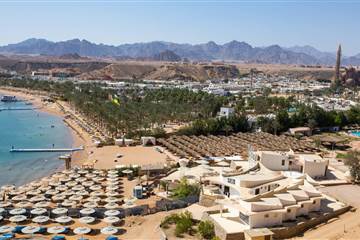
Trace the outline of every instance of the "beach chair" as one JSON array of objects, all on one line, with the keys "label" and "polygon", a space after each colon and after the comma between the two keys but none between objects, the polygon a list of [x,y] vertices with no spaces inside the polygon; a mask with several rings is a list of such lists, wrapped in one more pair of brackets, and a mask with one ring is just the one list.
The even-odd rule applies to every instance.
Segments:
[{"label": "beach chair", "polygon": [[70,229],[69,227],[65,227],[65,231],[62,233],[65,234],[69,233]]},{"label": "beach chair", "polygon": [[105,239],[108,240],[117,240],[119,239],[115,236],[109,236]]},{"label": "beach chair", "polygon": [[45,227],[40,227],[40,230],[36,233],[43,234],[47,233],[47,228]]},{"label": "beach chair", "polygon": [[53,237],[52,236],[51,240],[63,240],[67,239],[63,236],[57,235]]},{"label": "beach chair", "polygon": [[22,229],[26,226],[16,226],[12,232],[13,233],[22,233]]},{"label": "beach chair", "polygon": [[15,234],[13,233],[6,233],[2,235],[0,239],[14,239],[15,238]]}]

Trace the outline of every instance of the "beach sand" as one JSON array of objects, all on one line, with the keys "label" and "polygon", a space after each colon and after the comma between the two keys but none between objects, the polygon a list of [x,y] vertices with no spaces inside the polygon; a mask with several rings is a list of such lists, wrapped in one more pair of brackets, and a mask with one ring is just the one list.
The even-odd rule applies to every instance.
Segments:
[{"label": "beach sand", "polygon": [[[167,160],[167,156],[163,153],[158,152],[155,147],[133,146],[126,147],[112,146],[105,146],[100,148],[92,148],[95,153],[89,154],[89,159],[93,160],[97,160],[94,168],[105,169],[113,168],[117,165],[137,165],[142,166],[152,164],[165,164]],[[116,155],[121,153],[122,157],[118,158],[117,159]]]},{"label": "beach sand", "polygon": [[[84,146],[84,151],[75,152],[72,156],[72,166],[76,165],[80,167],[84,163],[93,163],[96,159],[95,168],[106,169],[113,168],[117,165],[121,164],[126,165],[138,165],[140,166],[152,164],[163,164],[167,162],[168,154],[158,152],[155,147],[133,146],[128,147],[110,146],[106,146],[98,148],[94,146],[92,136],[81,128],[76,122],[69,118],[63,120],[70,127],[73,138],[73,147]],[[21,99],[31,102],[39,111],[43,111],[64,118],[65,116],[65,112],[69,112],[76,114],[75,112],[67,102],[61,101],[56,101],[56,103],[51,103],[43,102],[42,98],[46,97],[45,93],[41,93],[27,90],[26,89],[0,88],[0,94],[14,95]],[[116,158],[116,154],[123,154],[122,158]]]}]

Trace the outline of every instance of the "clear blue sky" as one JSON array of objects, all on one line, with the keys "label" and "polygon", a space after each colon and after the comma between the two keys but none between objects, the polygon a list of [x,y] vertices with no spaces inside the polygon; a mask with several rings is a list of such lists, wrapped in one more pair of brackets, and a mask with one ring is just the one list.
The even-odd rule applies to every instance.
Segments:
[{"label": "clear blue sky", "polygon": [[347,55],[360,53],[360,38],[359,23],[360,1],[342,1],[310,0],[306,2],[293,0],[278,0],[274,1],[260,0],[251,1],[231,0],[220,1],[212,0],[204,1],[198,0],[194,2],[187,0],[157,0],[153,1],[139,0],[107,0],[103,1],[61,0],[49,1],[41,0],[0,0],[0,45],[18,42],[31,37],[44,38],[54,41],[65,40],[76,38],[85,39],[93,42],[117,45],[123,43],[144,42],[158,40],[186,43],[200,43],[212,40],[218,43],[222,43],[233,40],[245,41],[254,46],[265,46],[273,44],[278,44],[282,46],[305,45],[311,45],[321,50],[336,51],[337,43],[342,43],[344,51]]}]

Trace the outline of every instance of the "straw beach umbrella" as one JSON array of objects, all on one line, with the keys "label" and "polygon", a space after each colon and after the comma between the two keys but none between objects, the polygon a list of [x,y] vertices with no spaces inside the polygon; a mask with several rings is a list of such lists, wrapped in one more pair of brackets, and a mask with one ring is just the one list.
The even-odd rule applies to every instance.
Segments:
[{"label": "straw beach umbrella", "polygon": [[34,209],[33,209],[29,212],[33,215],[41,215],[47,213],[47,210],[43,208],[36,208]]},{"label": "straw beach umbrella", "polygon": [[105,218],[104,217],[103,222],[107,223],[112,224],[118,223],[120,220],[121,219],[115,216],[110,216]]},{"label": "straw beach umbrella", "polygon": [[54,220],[57,222],[61,224],[66,224],[72,221],[73,219],[71,217],[67,216],[62,216],[58,217]]},{"label": "straw beach umbrella", "polygon": [[101,229],[101,233],[107,235],[112,235],[117,233],[118,231],[118,229],[114,227],[110,226],[106,227],[105,227]]},{"label": "straw beach umbrella", "polygon": [[9,221],[12,222],[17,223],[25,221],[27,218],[26,216],[22,215],[16,215],[11,217],[10,216]]},{"label": "straw beach umbrella", "polygon": [[82,235],[89,234],[91,232],[91,228],[87,227],[78,227],[76,228],[75,228],[73,232],[77,235]]},{"label": "straw beach umbrella", "polygon": [[80,214],[85,215],[90,215],[95,213],[96,212],[94,208],[85,208],[80,210]]},{"label": "straw beach umbrella", "polygon": [[6,233],[11,232],[16,228],[12,226],[3,225],[5,226],[0,226],[0,233]]},{"label": "straw beach umbrella", "polygon": [[36,226],[28,226],[24,227],[21,231],[22,233],[27,234],[33,234],[39,231],[40,231],[40,227]]},{"label": "straw beach umbrella", "polygon": [[0,207],[3,208],[9,207],[13,205],[11,204],[13,203],[9,202],[0,201]]},{"label": "straw beach umbrella", "polygon": [[43,202],[39,202],[35,204],[34,203],[34,207],[39,208],[45,208],[50,206],[50,202],[46,201],[41,201]]},{"label": "straw beach umbrella", "polygon": [[104,215],[109,216],[116,216],[120,215],[120,211],[116,210],[108,210],[104,212]]},{"label": "straw beach umbrella", "polygon": [[68,210],[67,208],[56,208],[52,210],[52,213],[56,215],[62,215],[67,214]]},{"label": "straw beach umbrella", "polygon": [[60,234],[66,231],[66,228],[62,226],[52,226],[54,227],[49,227],[47,230],[48,233],[53,234]]},{"label": "straw beach umbrella", "polygon": [[8,212],[12,215],[21,215],[26,213],[26,209],[22,208],[16,208],[11,210]]},{"label": "straw beach umbrella", "polygon": [[18,208],[28,208],[32,206],[33,205],[29,202],[25,201],[22,201],[17,203],[14,205]]},{"label": "straw beach umbrella", "polygon": [[108,203],[105,205],[104,206],[105,208],[110,209],[115,209],[121,207],[116,203],[115,203],[111,202],[113,203]]},{"label": "straw beach umbrella", "polygon": [[89,208],[94,208],[98,207],[98,203],[96,202],[85,202],[87,203],[83,204],[84,207]]},{"label": "straw beach umbrella", "polygon": [[39,224],[43,224],[49,221],[51,219],[47,216],[38,216],[36,217],[35,217],[31,220],[34,222]]},{"label": "straw beach umbrella", "polygon": [[86,217],[79,218],[79,222],[82,223],[86,224],[90,224],[94,222],[95,222],[95,218],[90,216],[84,216]]}]

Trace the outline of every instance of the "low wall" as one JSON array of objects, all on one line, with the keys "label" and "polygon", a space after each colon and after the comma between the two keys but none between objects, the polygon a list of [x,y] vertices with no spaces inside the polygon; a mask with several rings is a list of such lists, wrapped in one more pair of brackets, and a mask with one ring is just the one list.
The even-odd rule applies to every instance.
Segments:
[{"label": "low wall", "polygon": [[301,234],[307,230],[327,221],[350,210],[352,206],[347,206],[343,208],[342,208],[330,213],[326,213],[323,215],[319,217],[310,219],[308,221],[299,223],[299,224],[289,227],[270,228],[270,230],[274,233],[273,238],[276,239],[280,239],[291,238],[297,236]]}]

